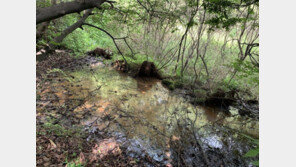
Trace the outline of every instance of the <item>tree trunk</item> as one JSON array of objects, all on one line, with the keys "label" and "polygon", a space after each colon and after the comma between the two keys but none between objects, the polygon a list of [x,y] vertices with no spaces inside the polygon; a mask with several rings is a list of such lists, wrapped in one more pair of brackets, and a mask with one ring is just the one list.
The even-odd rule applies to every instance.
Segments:
[{"label": "tree trunk", "polygon": [[38,24],[43,22],[52,20],[63,16],[72,13],[78,13],[84,10],[93,8],[95,7],[100,8],[100,5],[105,2],[107,1],[105,0],[82,0],[82,2],[74,1],[73,2],[59,3],[59,4],[44,8],[37,9],[36,14],[36,23]]},{"label": "tree trunk", "polygon": [[61,35],[55,38],[54,41],[57,43],[61,43],[66,36],[71,33],[78,28],[82,28],[82,26],[87,18],[88,18],[89,14],[90,16],[93,9],[88,9],[81,19],[79,20],[75,23],[69,27],[64,30],[61,34]]}]

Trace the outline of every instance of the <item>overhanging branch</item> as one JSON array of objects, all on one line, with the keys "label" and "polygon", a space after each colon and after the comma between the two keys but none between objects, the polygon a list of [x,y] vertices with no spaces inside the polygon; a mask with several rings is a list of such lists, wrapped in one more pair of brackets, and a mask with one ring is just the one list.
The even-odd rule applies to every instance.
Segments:
[{"label": "overhanging branch", "polygon": [[122,56],[126,64],[127,64],[127,61],[124,56],[117,44],[116,41],[116,40],[120,39],[124,39],[128,37],[117,38],[113,37],[110,33],[103,29],[94,25],[86,23],[83,23],[83,25],[86,25],[100,30],[101,31],[102,31],[108,35],[112,40],[118,51]]},{"label": "overhanging branch", "polygon": [[[102,4],[107,1],[105,0],[85,0],[82,2],[74,1],[70,2],[60,3],[59,4],[44,8],[41,8],[37,9],[36,14],[36,23],[38,24],[43,22],[52,20],[63,16],[72,13],[78,13],[84,10],[88,9],[95,8],[95,7],[100,8],[101,4]],[[107,2],[112,4],[112,2],[111,1]]]}]

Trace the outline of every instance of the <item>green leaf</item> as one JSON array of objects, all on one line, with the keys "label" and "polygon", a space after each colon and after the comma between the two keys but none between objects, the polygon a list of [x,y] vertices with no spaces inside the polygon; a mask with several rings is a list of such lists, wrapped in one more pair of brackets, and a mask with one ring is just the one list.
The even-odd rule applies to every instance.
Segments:
[{"label": "green leaf", "polygon": [[258,139],[254,139],[254,141],[253,142],[258,145],[259,145],[259,140]]},{"label": "green leaf", "polygon": [[252,164],[256,166],[259,166],[259,161],[253,161]]},{"label": "green leaf", "polygon": [[56,46],[59,46],[60,44],[54,41],[50,41],[50,43]]},{"label": "green leaf", "polygon": [[247,152],[244,156],[245,157],[254,157],[258,155],[259,153],[259,148],[254,148],[256,149],[252,149]]}]

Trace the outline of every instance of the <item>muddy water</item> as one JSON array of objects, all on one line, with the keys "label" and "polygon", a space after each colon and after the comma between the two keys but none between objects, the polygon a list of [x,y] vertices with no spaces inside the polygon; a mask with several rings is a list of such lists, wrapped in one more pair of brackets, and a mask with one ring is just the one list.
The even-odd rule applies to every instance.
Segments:
[{"label": "muddy water", "polygon": [[[87,69],[66,73],[75,77],[72,82],[78,83],[82,85],[83,90],[92,91],[99,88],[90,98],[85,101],[84,106],[73,111],[78,114],[85,108],[93,108],[91,115],[83,120],[80,124],[96,126],[100,130],[108,128],[109,132],[118,137],[118,140],[127,146],[127,148],[138,154],[145,152],[158,161],[163,161],[169,149],[168,144],[169,140],[179,140],[181,135],[178,126],[182,125],[186,126],[190,124],[202,135],[201,141],[208,147],[221,149],[225,146],[225,141],[235,141],[238,135],[234,133],[229,133],[229,129],[253,136],[258,138],[259,130],[259,123],[255,120],[240,117],[236,109],[231,109],[230,115],[226,115],[217,108],[213,108],[198,106],[194,106],[183,98],[172,93],[162,85],[160,81],[155,79],[136,79],[120,73],[109,67],[105,67],[98,65],[92,70]],[[76,92],[78,93],[72,96],[84,97],[85,91]],[[71,84],[62,86],[71,88]],[[226,129],[227,133],[222,130],[220,129]],[[239,150],[243,155],[243,150]]]}]

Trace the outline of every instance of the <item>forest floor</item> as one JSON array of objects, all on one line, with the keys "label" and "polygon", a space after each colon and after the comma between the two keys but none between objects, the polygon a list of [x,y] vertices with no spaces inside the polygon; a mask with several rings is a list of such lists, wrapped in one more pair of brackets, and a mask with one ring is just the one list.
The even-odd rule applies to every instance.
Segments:
[{"label": "forest floor", "polygon": [[[125,148],[121,147],[107,131],[95,129],[89,129],[88,126],[80,126],[79,122],[80,122],[82,118],[70,112],[66,112],[66,109],[72,111],[83,104],[78,100],[77,104],[70,106],[61,106],[59,102],[63,101],[67,103],[67,99],[63,99],[57,95],[53,93],[56,89],[53,84],[55,82],[63,82],[64,79],[59,76],[56,72],[48,73],[51,69],[74,70],[79,69],[86,65],[87,59],[76,59],[69,56],[66,52],[53,54],[45,60],[37,63],[36,69],[37,73],[36,83],[37,87],[37,138],[36,142],[37,146],[36,154],[37,166],[74,166],[113,166],[111,167],[120,166],[160,166],[160,163],[153,160],[148,156],[140,159],[131,157],[126,154]],[[77,91],[81,91],[80,85],[74,85],[77,87]],[[102,141],[100,143],[96,142],[98,140]]]},{"label": "forest floor", "polygon": [[[173,166],[173,160],[169,159],[170,155],[166,156],[161,162],[157,161],[147,154],[140,157],[135,157],[131,156],[131,151],[125,146],[121,145],[107,129],[108,125],[103,124],[95,127],[92,126],[96,120],[81,125],[85,118],[91,116],[91,110],[95,108],[99,110],[105,110],[108,104],[104,103],[99,106],[93,106],[86,104],[86,99],[94,95],[93,92],[87,92],[81,83],[77,84],[69,81],[73,80],[74,76],[67,76],[63,72],[64,70],[71,71],[76,71],[82,69],[87,65],[91,70],[93,66],[104,66],[103,62],[91,57],[78,58],[78,59],[72,57],[65,51],[61,51],[51,54],[45,61],[37,62],[36,86],[37,100],[36,112],[37,116],[36,120],[37,127],[36,152],[37,166],[65,166],[69,167],[80,166],[166,166]],[[207,165],[199,165],[202,166],[226,166],[222,154],[214,149],[207,152],[211,160]],[[245,162],[239,158],[235,158],[235,160],[230,159],[232,165],[236,163],[241,164],[238,166],[247,166]],[[107,122],[112,122],[113,118],[105,114],[101,119]],[[181,159],[176,166],[183,166],[187,163]],[[79,96],[75,96],[75,99],[71,97],[78,92],[82,92]],[[200,155],[201,161],[205,161],[202,156]],[[185,95],[184,91],[179,91]],[[81,106],[85,106],[82,111]],[[72,87],[70,91],[68,87]],[[129,75],[134,75],[134,71],[133,73]],[[101,87],[98,87],[95,91]]]}]

